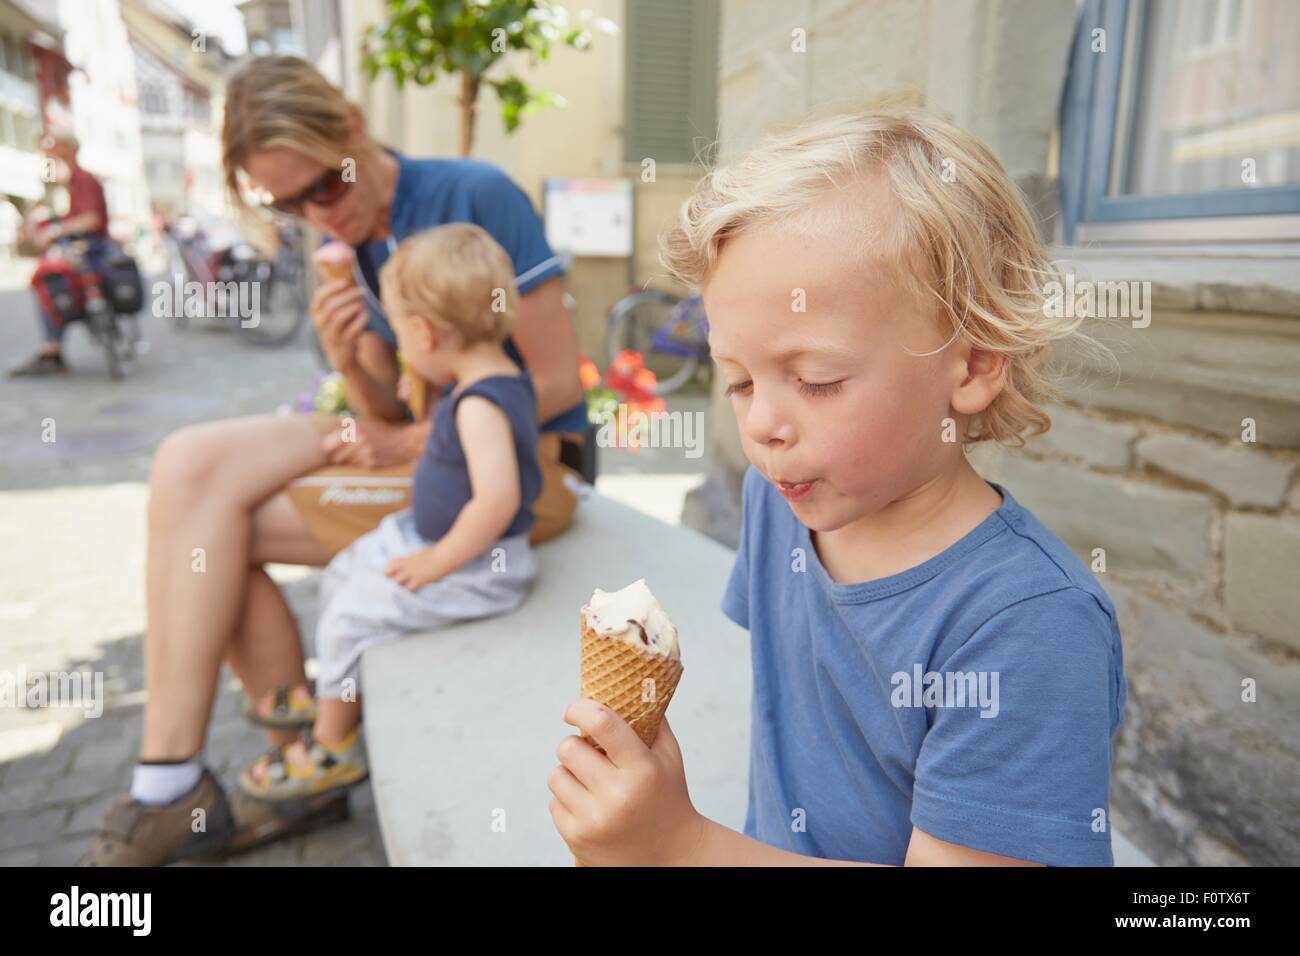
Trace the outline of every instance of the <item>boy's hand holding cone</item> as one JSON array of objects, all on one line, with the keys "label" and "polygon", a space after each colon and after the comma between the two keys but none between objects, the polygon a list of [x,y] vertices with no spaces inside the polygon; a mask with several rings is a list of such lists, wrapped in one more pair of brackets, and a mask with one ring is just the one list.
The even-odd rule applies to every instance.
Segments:
[{"label": "boy's hand holding cone", "polygon": [[682,673],[676,630],[642,579],[620,591],[609,594],[598,589],[581,613],[582,649],[582,698],[568,706],[563,719],[583,731],[581,736],[567,736],[556,750],[561,763],[550,775],[552,819],[575,855],[599,865],[683,864],[696,855],[708,822],[695,811],[688,794],[680,750],[664,716]]}]

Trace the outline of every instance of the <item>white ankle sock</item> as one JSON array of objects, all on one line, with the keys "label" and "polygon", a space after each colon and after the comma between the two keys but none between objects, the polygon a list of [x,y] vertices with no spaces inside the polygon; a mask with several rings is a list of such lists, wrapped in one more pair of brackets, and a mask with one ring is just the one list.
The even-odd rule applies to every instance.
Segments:
[{"label": "white ankle sock", "polygon": [[197,755],[190,760],[178,763],[138,763],[134,769],[131,790],[131,799],[147,805],[160,805],[171,803],[195,787],[201,777],[203,766],[201,757]]}]

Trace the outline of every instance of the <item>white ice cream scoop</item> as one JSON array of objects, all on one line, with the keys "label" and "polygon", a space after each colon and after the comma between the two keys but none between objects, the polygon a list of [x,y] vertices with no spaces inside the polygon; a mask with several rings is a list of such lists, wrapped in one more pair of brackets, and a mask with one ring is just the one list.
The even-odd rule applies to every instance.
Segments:
[{"label": "white ice cream scoop", "polygon": [[598,635],[622,640],[644,651],[674,658],[679,657],[679,652],[676,628],[642,578],[618,591],[610,592],[597,589],[582,610],[589,628]]}]

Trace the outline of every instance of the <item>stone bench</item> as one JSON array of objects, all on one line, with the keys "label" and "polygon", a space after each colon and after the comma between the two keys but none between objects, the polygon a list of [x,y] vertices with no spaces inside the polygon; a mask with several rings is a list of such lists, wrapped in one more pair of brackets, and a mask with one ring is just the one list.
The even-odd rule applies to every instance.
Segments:
[{"label": "stone bench", "polygon": [[368,651],[364,660],[365,731],[375,800],[388,858],[392,865],[572,865],[572,857],[550,819],[547,775],[558,762],[554,750],[564,735],[578,732],[561,717],[579,690],[579,610],[596,587],[614,591],[643,576],[676,624],[682,639],[684,673],[668,714],[681,746],[692,798],[700,813],[740,830],[746,810],[751,678],[748,634],[720,613],[719,605],[733,559],[732,551],[695,531],[669,525],[594,493],[580,504],[573,528],[537,549],[541,573],[531,597],[513,614],[413,637]]}]

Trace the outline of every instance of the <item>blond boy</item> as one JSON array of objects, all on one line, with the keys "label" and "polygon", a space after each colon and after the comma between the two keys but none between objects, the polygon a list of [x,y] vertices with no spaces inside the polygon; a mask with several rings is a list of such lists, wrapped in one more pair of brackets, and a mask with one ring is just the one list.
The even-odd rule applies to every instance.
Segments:
[{"label": "blond boy", "polygon": [[967,461],[966,448],[982,440],[1010,444],[1051,424],[1041,406],[1051,392],[1044,368],[1051,343],[1076,333],[1077,321],[1049,317],[1042,286],[1052,272],[1023,199],[993,155],[969,134],[921,110],[893,109],[835,115],[768,138],[743,157],[714,171],[686,204],[663,244],[665,262],[682,280],[703,290],[714,362],[727,387],[747,459],[740,547],[722,605],[726,615],[750,630],[754,676],[748,811],[743,834],[701,817],[690,802],[680,750],[667,723],[649,749],[612,712],[587,699],[570,704],[564,718],[601,743],[606,757],[575,735],[561,742],[551,784],[553,820],[575,854],[589,864],[1110,865],[1108,790],[1112,736],[1122,720],[1125,692],[1120,639],[1113,605],[1086,567],[1003,486],[983,480]]}]

